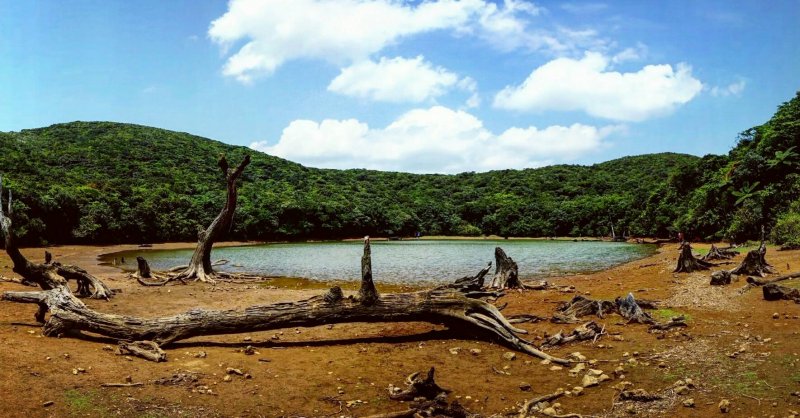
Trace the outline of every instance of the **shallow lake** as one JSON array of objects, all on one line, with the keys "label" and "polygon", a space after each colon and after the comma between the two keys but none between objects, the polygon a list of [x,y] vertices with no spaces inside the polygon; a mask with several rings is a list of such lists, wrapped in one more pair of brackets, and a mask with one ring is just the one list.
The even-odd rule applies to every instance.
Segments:
[{"label": "shallow lake", "polygon": [[[528,240],[428,240],[372,241],[373,274],[377,282],[420,285],[450,282],[461,277],[474,275],[490,261],[494,262],[494,248],[499,245],[518,263],[520,276],[524,278],[542,277],[596,271],[654,254],[655,246],[623,243]],[[272,276],[295,277],[317,280],[360,280],[360,259],[363,249],[362,241],[340,242],[285,243],[213,249],[212,260],[225,259],[230,260],[229,264],[215,268],[227,271],[245,271]],[[115,254],[126,258],[123,268],[135,269],[135,257],[142,254],[154,270],[161,270],[188,263],[194,250],[144,250]]]}]

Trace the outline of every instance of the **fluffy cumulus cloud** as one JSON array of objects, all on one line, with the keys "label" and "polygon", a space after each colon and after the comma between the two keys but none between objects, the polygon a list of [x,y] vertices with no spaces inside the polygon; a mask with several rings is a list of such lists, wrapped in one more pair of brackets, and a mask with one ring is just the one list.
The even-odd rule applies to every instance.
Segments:
[{"label": "fluffy cumulus cloud", "polygon": [[456,74],[441,67],[434,67],[421,56],[411,59],[399,57],[390,59],[382,58],[377,62],[370,60],[361,61],[343,69],[339,75],[329,84],[327,90],[349,96],[387,102],[424,102],[442,95],[454,88],[460,88],[475,93],[475,82],[468,78],[461,78]]},{"label": "fluffy cumulus cloud", "polygon": [[320,59],[344,66],[368,59],[388,46],[412,36],[439,30],[446,30],[459,36],[474,36],[502,49],[546,50],[558,53],[574,49],[577,41],[562,31],[530,30],[530,18],[539,14],[540,10],[530,2],[519,0],[506,0],[499,4],[486,0],[440,0],[415,3],[395,0],[231,0],[226,13],[211,23],[208,33],[210,38],[227,52],[238,47],[228,58],[223,68],[224,74],[246,83],[259,76],[269,75],[287,61],[303,58]]},{"label": "fluffy cumulus cloud", "polygon": [[515,128],[496,134],[485,128],[480,120],[470,113],[438,106],[425,109],[416,109],[408,112],[384,128],[375,129],[355,119],[314,121],[308,120],[295,120],[286,127],[277,143],[257,142],[251,144],[251,148],[316,167],[335,168],[361,167],[384,170],[396,170],[427,173],[449,173],[497,169],[535,167],[558,162],[571,160],[604,147],[606,137],[623,128],[619,126],[596,127],[579,124],[568,126],[551,126],[541,129],[535,127]]},{"label": "fluffy cumulus cloud", "polygon": [[494,107],[522,111],[582,111],[592,116],[621,121],[640,121],[667,114],[696,97],[703,90],[703,84],[692,75],[691,66],[681,63],[674,68],[670,65],[648,65],[636,72],[621,73],[610,69],[611,59],[601,53],[587,52],[582,59],[560,58],[551,61],[534,70],[521,85],[506,87],[495,96]]}]

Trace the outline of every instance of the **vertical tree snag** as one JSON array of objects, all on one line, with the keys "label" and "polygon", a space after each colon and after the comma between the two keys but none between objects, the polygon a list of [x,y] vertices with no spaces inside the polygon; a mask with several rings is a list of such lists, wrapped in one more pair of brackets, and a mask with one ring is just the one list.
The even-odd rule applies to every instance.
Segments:
[{"label": "vertical tree snag", "polygon": [[[64,286],[68,291],[67,280],[74,280],[77,284],[77,291],[80,296],[87,296],[99,299],[110,299],[114,293],[100,280],[79,267],[52,262],[52,256],[45,255],[46,262],[42,264],[33,263],[23,256],[16,244],[12,230],[13,202],[11,190],[8,193],[7,210],[3,210],[3,201],[2,178],[0,175],[0,230],[6,251],[13,263],[13,271],[23,277],[24,281],[37,284],[44,290],[48,290]],[[43,318],[45,312],[39,312],[36,319]]]},{"label": "vertical tree snag", "polygon": [[362,281],[359,291],[359,300],[366,306],[372,305],[379,297],[373,281],[370,242],[368,235],[364,240],[364,247],[361,262]]},{"label": "vertical tree snag", "polygon": [[519,288],[524,288],[524,286],[521,282],[518,275],[518,266],[516,262],[503,251],[501,247],[496,247],[495,252],[496,267],[495,274],[491,283],[490,288],[504,289]]},{"label": "vertical tree snag", "polygon": [[770,264],[765,260],[766,248],[763,229],[759,248],[748,252],[745,258],[740,265],[731,271],[731,274],[742,275],[747,275],[763,277],[770,273],[774,273],[774,270]]},{"label": "vertical tree snag", "polygon": [[715,265],[700,259],[695,258],[692,252],[691,245],[687,242],[681,243],[681,252],[678,259],[676,268],[674,272],[681,272],[690,273],[699,270],[706,270]]},{"label": "vertical tree snag", "polygon": [[151,270],[149,264],[146,259],[140,256],[136,256],[137,264],[137,271],[136,275],[141,278],[146,279],[152,278]]},{"label": "vertical tree snag", "polygon": [[223,154],[218,163],[227,184],[227,195],[225,204],[218,215],[206,229],[198,232],[198,243],[189,265],[186,269],[175,276],[172,280],[195,280],[205,282],[214,283],[216,279],[225,277],[213,271],[211,259],[211,252],[214,242],[223,237],[229,230],[232,224],[237,200],[237,181],[246,167],[250,162],[250,155],[246,155],[241,163],[233,170],[229,169],[228,162]]}]

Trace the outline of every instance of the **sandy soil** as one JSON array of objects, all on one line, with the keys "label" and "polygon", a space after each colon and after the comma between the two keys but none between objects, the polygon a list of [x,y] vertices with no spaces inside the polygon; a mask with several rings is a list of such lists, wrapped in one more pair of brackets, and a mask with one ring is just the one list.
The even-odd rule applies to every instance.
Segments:
[{"label": "sandy soil", "polygon": [[[450,396],[474,412],[486,415],[515,411],[524,400],[580,384],[581,378],[517,353],[515,361],[504,360],[505,347],[426,324],[353,324],[192,339],[168,348],[169,361],[158,364],[116,355],[112,348],[115,342],[93,336],[46,338],[33,320],[33,306],[0,302],[0,417],[122,416],[126,417],[207,416],[359,416],[405,409],[403,404],[388,400],[387,386],[400,385],[409,373],[436,366],[438,384],[453,391]],[[666,245],[651,257],[597,273],[555,278],[550,282],[575,286],[578,292],[598,298],[612,298],[633,292],[636,297],[663,301],[668,307],[652,313],[665,319],[678,314],[689,315],[689,328],[660,334],[649,333],[644,325],[624,324],[620,317],[590,318],[604,325],[609,335],[592,342],[573,344],[551,351],[562,357],[576,351],[601,362],[595,366],[614,378],[579,395],[559,399],[563,412],[599,416],[719,416],[718,402],[723,399],[731,400],[730,416],[789,416],[800,410],[800,398],[791,394],[800,390],[800,338],[800,305],[789,302],[764,302],[758,289],[739,295],[742,281],[723,288],[708,286],[708,273],[672,274],[678,252],[675,245]],[[132,246],[66,246],[49,249],[58,261],[84,267],[122,292],[109,302],[90,300],[86,302],[97,310],[145,316],[160,316],[199,307],[223,309],[304,298],[320,293],[319,286],[287,281],[257,285],[181,285],[144,289],[113,267],[99,265],[97,255],[136,248]],[[511,292],[498,302],[507,304],[506,315],[525,313],[551,316],[558,303],[569,300],[576,294],[549,290]],[[616,387],[623,381],[666,396],[660,401],[648,403],[620,402]],[[800,251],[777,252],[771,247],[766,257],[781,274],[800,269]],[[547,323],[522,324],[534,339],[573,327]],[[685,394],[675,394],[674,382],[691,378],[695,387]],[[251,379],[235,376],[230,383],[222,380],[229,366],[253,375]],[[102,383],[125,382],[127,376],[142,387],[103,388]],[[9,259],[0,254],[0,275],[11,277]],[[23,252],[34,260],[43,259],[43,249],[28,249]],[[22,289],[19,284],[0,283],[0,291]],[[194,244],[160,244],[153,248],[190,247]],[[248,344],[257,348],[257,355],[245,355],[242,351]],[[624,368],[623,377],[612,373],[619,365]],[[380,278],[376,278],[379,291],[397,290],[381,287]],[[522,383],[530,384],[529,392],[519,389]],[[682,406],[691,397],[695,407]],[[158,384],[159,378],[176,384]]]}]

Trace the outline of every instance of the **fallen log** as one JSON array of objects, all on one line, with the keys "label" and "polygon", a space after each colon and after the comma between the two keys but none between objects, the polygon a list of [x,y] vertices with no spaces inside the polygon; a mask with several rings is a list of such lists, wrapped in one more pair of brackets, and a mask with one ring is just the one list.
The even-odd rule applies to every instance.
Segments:
[{"label": "fallen log", "polygon": [[[5,301],[37,304],[40,309],[36,319],[43,323],[43,335],[53,337],[65,335],[70,331],[84,331],[126,342],[150,341],[161,347],[180,340],[199,336],[243,333],[295,327],[309,327],[339,323],[366,322],[426,322],[444,325],[460,332],[490,334],[513,349],[560,364],[569,364],[568,360],[557,358],[543,352],[530,342],[517,336],[528,332],[512,325],[495,306],[481,299],[500,296],[498,292],[475,290],[488,270],[488,266],[469,281],[462,279],[453,284],[419,292],[378,295],[374,288],[371,274],[363,274],[359,295],[368,295],[364,298],[351,296],[344,298],[340,289],[334,288],[325,294],[300,301],[251,306],[243,310],[210,310],[194,309],[182,314],[156,318],[146,318],[97,312],[78,299],[63,285],[40,291],[20,292],[4,292],[0,298]],[[365,241],[365,258],[369,258],[369,242]],[[45,320],[47,311],[50,317]]]},{"label": "fallen log", "polygon": [[747,283],[754,286],[763,286],[772,283],[793,279],[800,278],[800,272],[795,272],[769,279],[765,279],[758,277],[748,276],[746,280]]}]

